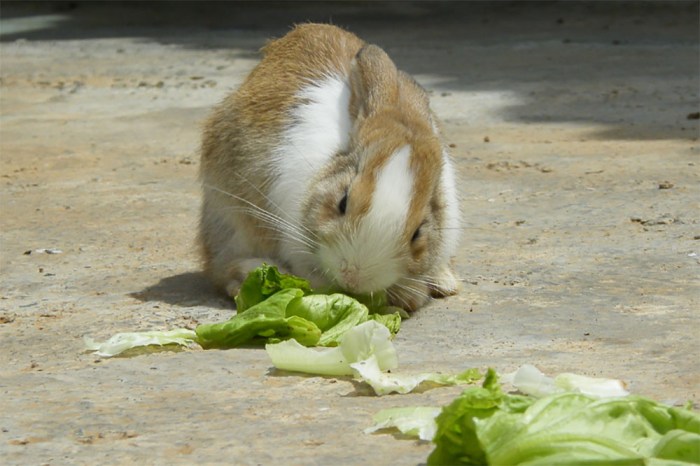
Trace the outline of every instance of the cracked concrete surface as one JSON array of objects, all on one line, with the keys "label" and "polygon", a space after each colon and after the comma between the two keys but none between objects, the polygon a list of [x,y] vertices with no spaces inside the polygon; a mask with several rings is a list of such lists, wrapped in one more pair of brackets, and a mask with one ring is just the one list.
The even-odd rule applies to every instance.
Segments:
[{"label": "cracked concrete surface", "polygon": [[[162,352],[105,361],[83,352],[82,335],[105,338],[119,331],[164,329],[226,319],[232,312],[231,302],[215,293],[200,274],[193,244],[200,198],[196,179],[200,126],[211,107],[240,83],[257,61],[257,50],[267,38],[283,34],[296,20],[332,21],[379,45],[431,92],[433,108],[443,119],[459,172],[465,225],[457,266],[463,280],[460,295],[433,303],[405,322],[396,342],[403,371],[455,371],[470,367],[493,367],[504,373],[527,361],[550,373],[566,371],[624,379],[635,393],[674,403],[699,402],[700,371],[697,364],[700,290],[699,32],[697,2],[636,3],[442,4],[166,4],[2,3],[0,30],[1,283],[0,452],[4,464],[421,464],[431,450],[431,444],[362,432],[378,409],[397,406],[447,404],[461,389],[444,388],[401,396],[375,397],[352,381],[276,373],[261,349]],[[59,255],[36,251],[45,248],[61,249]]]}]

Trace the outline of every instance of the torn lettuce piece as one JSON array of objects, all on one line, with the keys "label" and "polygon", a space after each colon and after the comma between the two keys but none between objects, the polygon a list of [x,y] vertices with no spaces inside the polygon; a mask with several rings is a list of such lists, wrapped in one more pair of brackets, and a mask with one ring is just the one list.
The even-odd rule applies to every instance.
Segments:
[{"label": "torn lettuce piece", "polygon": [[405,394],[411,392],[423,382],[431,382],[438,385],[450,385],[474,383],[482,378],[481,373],[476,369],[470,369],[459,374],[455,375],[432,373],[406,374],[394,373],[384,373],[379,366],[376,357],[373,355],[367,359],[357,362],[349,364],[356,372],[359,379],[369,384],[374,390],[376,394],[381,396],[391,393]]},{"label": "torn lettuce piece", "polygon": [[283,370],[309,373],[310,374],[339,376],[355,374],[350,364],[375,356],[381,370],[389,370],[398,367],[398,360],[395,349],[391,341],[391,335],[388,329],[383,325],[371,320],[350,329],[344,334],[337,347],[329,348],[306,348],[294,340],[289,340],[279,343],[265,345],[266,350],[276,368]]},{"label": "torn lettuce piece", "polygon": [[234,299],[239,313],[243,312],[257,304],[267,299],[279,291],[292,288],[302,290],[304,295],[312,292],[309,281],[293,275],[280,273],[276,267],[263,264],[250,272],[241,285],[239,292]]},{"label": "torn lettuce piece", "polygon": [[268,355],[271,359],[274,366],[278,369],[296,372],[303,372],[318,375],[337,376],[352,375],[352,370],[340,347],[312,348],[306,347],[300,344],[295,340],[291,339],[277,343],[267,344],[265,348]]},{"label": "torn lettuce piece", "polygon": [[435,448],[428,458],[428,465],[484,465],[488,464],[485,452],[477,436],[476,427],[479,420],[491,417],[495,412],[500,410],[508,414],[515,412],[523,412],[528,406],[534,402],[533,398],[515,395],[504,396],[498,383],[498,377],[495,371],[489,368],[485,376],[484,381],[481,387],[469,387],[449,405],[443,408],[441,414],[436,418],[437,426],[437,431],[433,439]]},{"label": "torn lettuce piece", "polygon": [[406,374],[390,374],[385,372],[399,366],[395,348],[391,342],[391,334],[387,327],[373,320],[369,320],[349,330],[343,335],[338,347],[322,349],[305,348],[296,341],[290,340],[280,343],[266,345],[266,350],[274,366],[279,369],[321,375],[353,375],[360,380],[368,383],[378,396],[393,393],[407,393],[413,390],[420,384],[427,381],[442,385],[451,385],[463,383],[472,383],[481,378],[481,374],[474,368],[457,375],[449,375],[430,373],[412,375]]},{"label": "torn lettuce piece", "polygon": [[502,393],[494,372],[489,370],[483,386],[466,390],[440,413],[437,419],[437,431],[433,440],[436,446],[428,459],[428,465],[486,464],[568,465],[651,464],[696,464],[700,462],[700,415],[689,410],[666,406],[644,398],[633,396],[599,399],[589,395],[569,392],[552,394],[540,398]]},{"label": "torn lettuce piece", "polygon": [[356,299],[367,307],[371,312],[375,312],[388,306],[388,297],[386,291],[378,291],[376,292],[360,294],[352,293],[351,296]]},{"label": "torn lettuce piece", "polygon": [[292,338],[305,346],[315,346],[321,337],[321,331],[315,323],[298,316],[286,316],[286,310],[288,306],[294,299],[302,297],[304,293],[303,289],[289,288],[277,292],[263,301],[258,303],[242,312],[239,312],[226,322],[200,325],[195,329],[199,343],[204,349],[215,348],[233,348],[252,341],[257,338],[272,339],[285,339]]},{"label": "torn lettuce piece", "polygon": [[97,342],[86,336],[84,340],[87,350],[96,352],[97,355],[103,357],[112,357],[132,348],[154,345],[162,346],[173,344],[184,346],[197,342],[197,336],[195,331],[187,329],[174,329],[176,330],[164,331],[128,332],[116,334],[104,342]]},{"label": "torn lettuce piece", "polygon": [[393,336],[399,332],[402,320],[401,314],[397,312],[386,314],[382,314],[376,313],[368,315],[368,320],[373,320],[377,322],[382,324],[387,327]]},{"label": "torn lettuce piece", "polygon": [[389,305],[386,291],[377,291],[370,293],[361,294],[348,292],[335,287],[330,287],[325,289],[312,291],[312,293],[334,294],[339,293],[346,295],[358,301],[362,304],[367,307],[370,315],[391,315],[398,313],[402,319],[406,319],[410,318],[410,314],[401,307]]},{"label": "torn lettuce piece", "polygon": [[346,332],[340,343],[340,347],[349,364],[363,360],[375,355],[379,367],[383,371],[395,369],[398,367],[398,356],[395,348],[392,342],[392,335],[389,329],[382,324],[373,320],[370,320]]},{"label": "torn lettuce piece", "polygon": [[366,306],[371,314],[393,314],[398,312],[402,318],[408,318],[411,316],[402,308],[389,305],[386,291],[377,291],[372,293],[362,294],[354,294],[350,293],[349,295]]},{"label": "torn lettuce piece", "polygon": [[533,365],[525,364],[513,373],[503,376],[503,381],[510,383],[522,393],[537,397],[541,397],[558,393],[571,392],[577,392],[599,398],[628,396],[629,392],[625,389],[623,381],[614,379],[594,378],[571,373],[563,373],[553,378],[546,376]]},{"label": "torn lettuce piece", "polygon": [[[644,398],[632,396],[621,398],[598,399],[578,393],[566,393],[549,396],[539,400],[526,410],[515,423],[503,416],[495,416],[478,427],[480,440],[485,446],[487,456],[492,464],[516,464],[527,462],[534,465],[561,464],[609,464],[616,461],[646,461],[654,458],[691,463],[700,463],[700,430],[681,432],[676,418],[687,414],[675,408],[666,407]],[[665,448],[677,441],[677,445]]]},{"label": "torn lettuce piece", "polygon": [[625,388],[624,382],[614,379],[595,378],[571,373],[563,373],[558,375],[554,379],[555,385],[565,391],[577,392],[597,398],[623,397],[630,394]]},{"label": "torn lettuce piece", "polygon": [[342,335],[350,329],[367,320],[368,316],[368,311],[366,307],[354,299],[342,294],[334,294],[330,295],[311,295],[292,300],[286,310],[286,316],[298,316],[314,323],[323,332],[316,344],[320,346],[333,346],[337,345]]},{"label": "torn lettuce piece", "polygon": [[[283,340],[294,339],[304,346],[337,346],[340,340],[347,331],[368,320],[368,311],[366,307],[354,299],[343,294],[323,295],[304,295],[303,289],[289,288],[280,291],[244,311],[239,312],[226,322],[215,324],[206,324],[198,326],[196,330],[201,345],[205,348],[233,348],[260,338],[265,338],[267,343],[275,343]],[[401,325],[394,316],[382,316],[379,320],[395,333]]]},{"label": "torn lettuce piece", "polygon": [[[313,338],[303,341],[296,338],[305,346],[336,346],[344,333],[349,329],[369,319],[376,320],[389,328],[392,334],[396,334],[400,328],[401,319],[395,313],[395,309],[387,306],[386,292],[379,292],[360,297],[365,301],[358,301],[355,297],[340,293],[326,294],[314,294],[307,280],[291,275],[279,273],[276,267],[264,264],[249,273],[236,298],[239,316],[253,309],[258,309],[283,290],[290,289],[300,290],[301,294],[296,296],[287,303],[284,316],[288,318],[296,316],[314,324],[321,332],[321,336],[313,343]],[[276,336],[267,342],[271,343],[287,338]],[[377,309],[391,314],[386,315],[374,314]],[[370,304],[370,310],[364,303]]]},{"label": "torn lettuce piece", "polygon": [[407,407],[405,408],[393,408],[381,410],[373,417],[374,425],[363,431],[368,434],[383,429],[395,428],[405,435],[416,437],[422,440],[431,441],[436,433],[437,425],[434,419],[441,413],[441,408],[437,407]]}]

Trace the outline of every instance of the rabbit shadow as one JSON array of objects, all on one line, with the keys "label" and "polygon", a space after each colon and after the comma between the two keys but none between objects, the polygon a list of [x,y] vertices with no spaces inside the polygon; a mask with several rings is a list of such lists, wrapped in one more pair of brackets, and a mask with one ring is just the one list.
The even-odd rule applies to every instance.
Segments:
[{"label": "rabbit shadow", "polygon": [[187,272],[160,279],[158,283],[148,286],[142,290],[129,293],[131,297],[143,302],[160,302],[180,307],[204,306],[224,310],[234,310],[235,306],[233,299],[220,292],[213,285],[202,272]]}]

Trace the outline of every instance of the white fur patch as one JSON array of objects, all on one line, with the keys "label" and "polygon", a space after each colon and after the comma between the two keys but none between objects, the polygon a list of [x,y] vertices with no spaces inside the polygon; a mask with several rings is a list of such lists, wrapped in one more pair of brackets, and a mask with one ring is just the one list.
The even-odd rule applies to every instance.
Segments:
[{"label": "white fur patch", "polygon": [[394,153],[378,174],[370,208],[364,222],[380,223],[388,230],[393,230],[397,233],[402,232],[404,228],[409,206],[412,198],[414,179],[410,166],[411,147],[406,145]]},{"label": "white fur patch", "polygon": [[283,132],[281,144],[273,152],[274,165],[277,173],[277,181],[270,191],[271,200],[279,207],[279,214],[288,219],[298,221],[304,193],[311,179],[327,162],[334,154],[347,148],[351,126],[351,118],[349,112],[350,90],[346,80],[338,76],[330,76],[325,79],[302,88],[298,94],[299,98],[306,101],[293,110],[291,123]]},{"label": "white fur patch", "polygon": [[[281,144],[272,152],[273,164],[277,178],[269,193],[270,199],[277,209],[277,214],[283,219],[293,225],[301,225],[301,208],[305,193],[311,180],[336,152],[347,150],[352,125],[349,109],[351,91],[346,80],[340,76],[328,76],[323,80],[310,84],[299,91],[297,96],[303,102],[292,111],[289,127],[283,131]],[[305,253],[295,239],[300,233],[283,228],[288,239],[279,252],[280,256],[289,263],[295,264],[303,270],[295,270],[296,273],[310,274],[315,266],[312,256]]]}]

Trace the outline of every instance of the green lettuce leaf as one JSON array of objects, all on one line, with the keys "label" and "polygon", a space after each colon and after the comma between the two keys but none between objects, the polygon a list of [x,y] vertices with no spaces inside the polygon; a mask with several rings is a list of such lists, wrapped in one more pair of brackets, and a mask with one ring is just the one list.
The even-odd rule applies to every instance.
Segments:
[{"label": "green lettuce leaf", "polygon": [[383,325],[389,329],[392,335],[395,335],[399,332],[402,320],[400,313],[396,312],[390,314],[369,314],[367,318],[369,320],[373,320]]},{"label": "green lettuce leaf", "polygon": [[[366,293],[362,294],[354,293],[345,293],[347,294],[361,303],[367,307],[371,313],[378,312],[387,307],[388,307],[388,299],[387,295],[385,291],[377,291],[379,292]],[[333,292],[340,292],[340,290],[333,290]]]},{"label": "green lettuce leaf", "polygon": [[[121,352],[133,347],[154,344],[186,344],[197,342],[204,348],[231,348],[251,343],[274,343],[293,338],[303,346],[336,346],[347,331],[368,320],[372,320],[382,324],[394,335],[399,331],[401,320],[399,313],[371,314],[367,307],[353,297],[338,293],[327,295],[313,293],[307,280],[291,275],[279,273],[276,267],[264,264],[249,273],[236,297],[237,313],[225,322],[203,324],[194,329],[195,336],[189,339],[172,339],[170,332],[152,332],[123,334],[118,337],[118,345],[110,342],[110,353]],[[375,293],[366,298],[371,305],[384,312],[396,311],[386,305],[386,293]],[[99,347],[97,343],[91,342],[92,347]]]},{"label": "green lettuce leaf", "polygon": [[477,369],[471,369],[456,375],[451,375],[431,373],[413,374],[386,373],[399,366],[395,348],[391,341],[391,333],[387,327],[374,320],[369,320],[346,331],[342,336],[338,347],[321,349],[317,348],[307,348],[293,340],[266,345],[266,350],[274,366],[279,369],[321,375],[353,375],[358,379],[369,384],[377,395],[385,395],[391,393],[407,393],[412,391],[423,382],[430,382],[437,385],[450,385],[468,383],[473,383],[482,377]]},{"label": "green lettuce leaf", "polygon": [[389,370],[398,367],[398,360],[395,348],[391,342],[391,334],[386,327],[374,321],[370,320],[348,330],[342,337],[337,347],[327,348],[308,348],[301,345],[295,340],[289,340],[279,343],[267,344],[265,348],[275,367],[282,370],[310,373],[310,374],[339,376],[355,374],[350,364],[376,356],[377,363],[382,370]]},{"label": "green lettuce leaf", "polygon": [[504,375],[502,380],[510,383],[522,393],[537,397],[541,397],[557,393],[572,392],[578,392],[598,398],[627,396],[629,394],[622,381],[614,379],[596,378],[570,373],[562,373],[553,378],[546,376],[534,366],[525,364],[513,373]]},{"label": "green lettuce leaf", "polygon": [[358,378],[369,384],[374,390],[377,395],[384,395],[392,393],[406,394],[412,391],[423,382],[430,382],[437,385],[453,385],[474,383],[483,377],[477,369],[470,369],[457,375],[433,373],[408,374],[394,373],[384,373],[381,369],[375,357],[373,356],[367,359],[349,365],[356,371]]},{"label": "green lettuce leaf", "polygon": [[489,418],[500,409],[509,414],[514,411],[522,413],[533,400],[528,403],[528,399],[524,397],[512,398],[517,403],[503,403],[509,400],[502,392],[498,383],[497,375],[493,369],[488,369],[482,387],[469,387],[456,399],[449,405],[443,409],[437,420],[438,429],[433,440],[436,446],[428,459],[428,465],[481,465],[488,464],[485,452],[480,443],[476,431],[476,422],[480,419]]},{"label": "green lettuce leaf", "polygon": [[248,274],[241,286],[239,292],[235,298],[238,313],[246,311],[249,308],[269,298],[280,290],[293,288],[302,290],[303,294],[308,294],[312,292],[309,281],[293,275],[280,273],[276,267],[263,264]]},{"label": "green lettuce leaf", "polygon": [[322,332],[315,323],[299,316],[286,316],[286,309],[292,301],[303,296],[303,289],[289,288],[277,292],[263,301],[256,304],[242,312],[239,312],[226,322],[200,325],[195,329],[199,343],[204,349],[215,348],[233,348],[250,342],[257,338],[272,339],[284,339],[293,338],[305,346],[315,346],[321,337]]},{"label": "green lettuce leaf", "polygon": [[527,396],[503,394],[494,372],[490,370],[482,387],[469,388],[441,412],[437,419],[437,432],[434,438],[435,449],[428,458],[428,465],[491,464],[525,465],[532,466],[544,465],[675,464],[700,464],[700,415],[686,409],[669,407],[641,397],[633,396],[600,399],[586,394],[569,392],[552,394],[538,399]]},{"label": "green lettuce leaf", "polygon": [[187,329],[176,329],[168,331],[126,332],[116,334],[109,339],[103,342],[97,342],[85,335],[84,342],[87,350],[91,351],[95,351],[98,356],[107,357],[113,357],[129,349],[153,345],[162,346],[174,344],[176,345],[187,346],[197,341],[197,336],[194,331]]},{"label": "green lettuce leaf", "polygon": [[368,316],[367,308],[354,299],[342,294],[333,294],[331,295],[311,295],[292,300],[286,310],[286,316],[297,316],[312,322],[323,332],[316,344],[320,346],[336,346],[341,336],[350,329],[367,320]]},{"label": "green lettuce leaf", "polygon": [[392,408],[381,410],[373,417],[374,425],[363,431],[368,434],[383,429],[395,428],[405,435],[416,437],[420,439],[429,441],[433,439],[437,428],[435,418],[441,413],[441,408],[437,407],[408,407],[404,408]]},{"label": "green lettuce leaf", "polygon": [[[349,330],[370,319],[367,308],[353,298],[342,294],[324,295],[305,295],[302,289],[290,288],[281,290],[262,301],[233,316],[229,321],[213,324],[203,324],[196,328],[199,343],[205,348],[231,348],[261,339],[268,343],[274,343],[292,338],[304,346],[337,346],[340,340]],[[396,315],[372,315],[371,320],[375,320],[389,329],[392,335],[400,329],[400,317]]]},{"label": "green lettuce leaf", "polygon": [[407,311],[400,307],[390,305],[386,291],[377,291],[370,293],[351,293],[336,287],[330,287],[322,289],[318,289],[312,292],[314,294],[331,294],[340,293],[350,297],[358,301],[362,304],[367,307],[370,315],[378,314],[383,315],[390,315],[398,313],[402,319],[407,319],[411,317]]},{"label": "green lettuce leaf", "polygon": [[304,346],[292,339],[276,343],[266,344],[265,349],[273,364],[278,369],[287,371],[308,373],[317,375],[336,376],[352,375],[352,370],[340,347],[310,348]]}]

